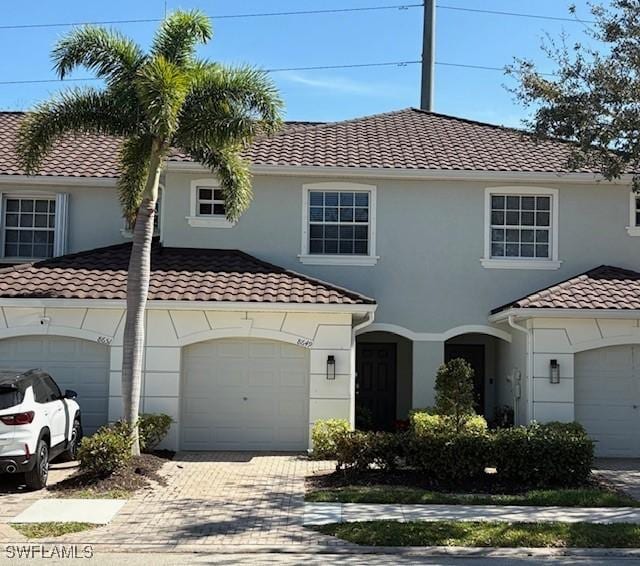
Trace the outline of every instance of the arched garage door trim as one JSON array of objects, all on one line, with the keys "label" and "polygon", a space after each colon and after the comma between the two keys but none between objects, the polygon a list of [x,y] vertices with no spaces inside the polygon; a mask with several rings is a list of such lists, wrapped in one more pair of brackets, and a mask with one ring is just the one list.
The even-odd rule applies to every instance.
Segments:
[{"label": "arched garage door trim", "polygon": [[31,325],[27,326],[0,328],[0,339],[10,338],[23,336],[44,335],[83,339],[92,342],[98,342],[98,339],[104,337],[104,335],[90,330],[69,327],[48,325]]},{"label": "arched garage door trim", "polygon": [[640,335],[624,335],[609,338],[603,338],[598,340],[578,343],[573,347],[573,353],[577,353],[611,346],[634,345],[640,345]]},{"label": "arched garage door trim", "polygon": [[287,343],[300,346],[298,341],[312,339],[313,337],[309,338],[274,330],[250,328],[247,324],[247,327],[238,327],[217,329],[200,332],[181,337],[178,341],[179,346],[187,346],[202,342],[213,340],[231,338],[250,338],[270,340]]}]

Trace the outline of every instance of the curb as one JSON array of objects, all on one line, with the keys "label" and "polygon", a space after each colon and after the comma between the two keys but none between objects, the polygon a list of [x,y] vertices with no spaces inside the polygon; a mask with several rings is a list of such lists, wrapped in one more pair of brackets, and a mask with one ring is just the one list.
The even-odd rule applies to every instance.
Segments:
[{"label": "curb", "polygon": [[[96,553],[117,552],[125,554],[144,554],[158,552],[177,554],[288,554],[341,555],[382,555],[412,557],[426,557],[509,558],[531,557],[536,558],[561,557],[590,558],[633,558],[640,559],[640,548],[534,548],[524,547],[510,548],[488,547],[455,547],[437,546],[415,547],[379,547],[348,545],[294,545],[278,546],[268,545],[182,544],[131,544],[115,546],[111,544],[93,543],[86,543],[90,545]],[[60,545],[69,544],[57,540],[38,540],[37,545]],[[0,548],[12,546],[31,544],[24,541],[0,543]],[[74,545],[80,546],[86,544],[81,542],[73,541]]]}]

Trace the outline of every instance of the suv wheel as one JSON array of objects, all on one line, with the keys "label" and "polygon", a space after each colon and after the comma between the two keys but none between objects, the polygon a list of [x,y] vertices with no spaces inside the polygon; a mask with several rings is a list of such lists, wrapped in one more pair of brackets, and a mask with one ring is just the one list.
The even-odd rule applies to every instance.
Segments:
[{"label": "suv wheel", "polygon": [[74,421],[70,439],[66,450],[62,453],[57,461],[64,462],[68,462],[73,461],[77,459],[77,453],[80,442],[82,438],[82,429],[80,421],[76,418]]},{"label": "suv wheel", "polygon": [[36,451],[34,455],[35,461],[35,467],[30,471],[25,473],[25,482],[28,488],[35,490],[43,489],[46,485],[48,477],[49,465],[49,448],[47,442],[41,438],[38,443]]}]

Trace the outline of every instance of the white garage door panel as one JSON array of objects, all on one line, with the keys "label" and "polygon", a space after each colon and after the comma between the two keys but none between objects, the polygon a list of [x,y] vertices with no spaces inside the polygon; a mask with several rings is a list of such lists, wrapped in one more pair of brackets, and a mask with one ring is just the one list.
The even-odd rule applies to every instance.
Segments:
[{"label": "white garage door panel", "polygon": [[308,425],[309,387],[307,351],[292,345],[267,340],[225,339],[201,343],[185,348],[184,355],[181,432],[183,449],[198,450],[305,450],[308,444]]},{"label": "white garage door panel", "polygon": [[587,431],[596,442],[596,454],[600,456],[619,457],[640,457],[640,368],[640,348],[636,346],[616,346],[587,351],[577,354],[575,360],[575,406],[576,420],[584,425]]},{"label": "white garage door panel", "polygon": [[84,432],[89,434],[107,422],[108,400],[108,371],[109,355],[107,347],[96,343],[78,339],[54,336],[25,336],[0,340],[0,367],[6,368],[27,369],[39,368],[51,373],[61,390],[70,389],[75,390],[79,396],[77,400],[81,408]]}]

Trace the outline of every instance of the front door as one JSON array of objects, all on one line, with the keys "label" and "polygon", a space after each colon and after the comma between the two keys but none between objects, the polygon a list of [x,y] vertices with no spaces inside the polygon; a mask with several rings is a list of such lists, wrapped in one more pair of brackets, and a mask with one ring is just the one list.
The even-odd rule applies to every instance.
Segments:
[{"label": "front door", "polygon": [[461,358],[468,362],[474,371],[474,386],[475,408],[477,414],[484,415],[485,397],[484,389],[485,385],[485,349],[484,345],[445,344],[445,362],[458,358]]},{"label": "front door", "polygon": [[396,345],[381,343],[361,343],[357,345],[356,358],[357,362],[356,397],[356,423],[361,428],[376,430],[392,430],[396,419],[396,388],[397,384],[396,363]]}]

